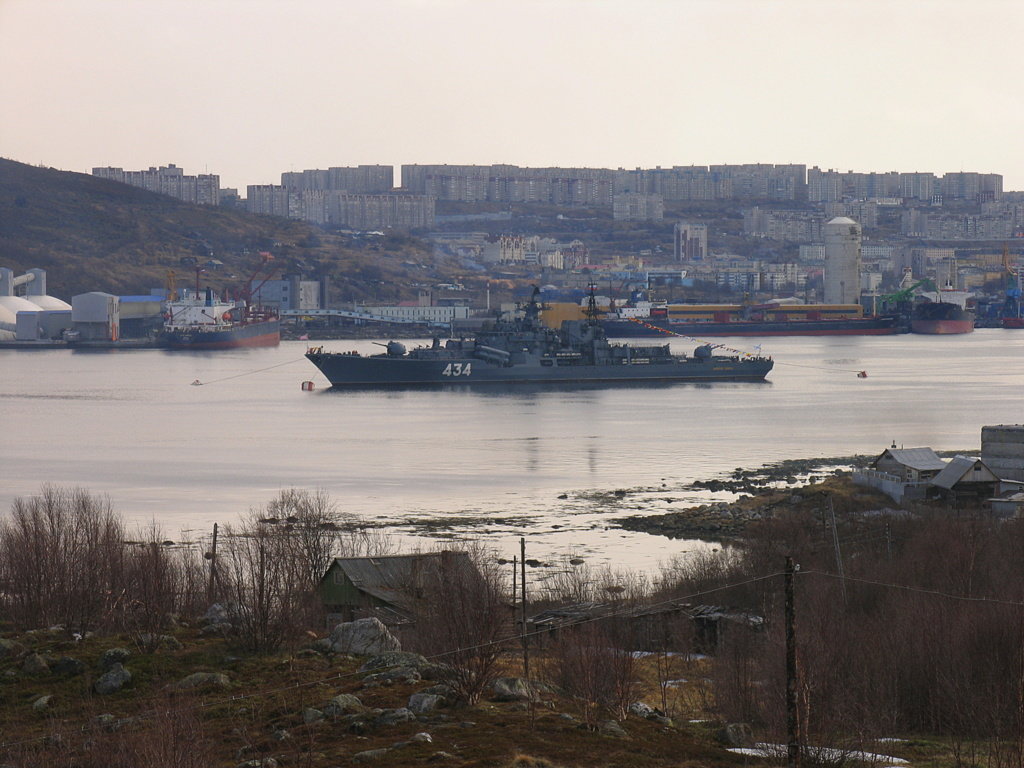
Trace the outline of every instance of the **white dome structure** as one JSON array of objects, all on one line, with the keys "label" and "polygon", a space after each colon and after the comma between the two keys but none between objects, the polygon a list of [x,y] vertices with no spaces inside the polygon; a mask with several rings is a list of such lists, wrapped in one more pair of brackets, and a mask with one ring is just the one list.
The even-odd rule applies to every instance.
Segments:
[{"label": "white dome structure", "polygon": [[28,295],[23,298],[43,310],[71,310],[72,308],[70,304],[58,298],[47,295]]},{"label": "white dome structure", "polygon": [[13,340],[15,336],[17,317],[17,313],[23,311],[40,311],[41,307],[23,298],[15,296],[0,296],[0,340]]}]

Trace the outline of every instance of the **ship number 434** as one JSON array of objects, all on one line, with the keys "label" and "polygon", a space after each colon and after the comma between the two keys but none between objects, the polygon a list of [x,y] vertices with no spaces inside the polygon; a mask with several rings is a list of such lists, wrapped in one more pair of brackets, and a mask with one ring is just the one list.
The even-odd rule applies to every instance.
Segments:
[{"label": "ship number 434", "polygon": [[449,363],[441,373],[445,376],[467,376],[471,375],[472,363]]}]

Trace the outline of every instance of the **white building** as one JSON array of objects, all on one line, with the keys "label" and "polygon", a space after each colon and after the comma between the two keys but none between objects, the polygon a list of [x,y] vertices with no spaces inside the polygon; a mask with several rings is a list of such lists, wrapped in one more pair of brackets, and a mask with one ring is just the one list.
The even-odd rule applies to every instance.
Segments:
[{"label": "white building", "polygon": [[861,249],[861,226],[847,217],[838,217],[829,221],[823,228],[825,245],[824,288],[824,304],[858,304],[860,295]]}]

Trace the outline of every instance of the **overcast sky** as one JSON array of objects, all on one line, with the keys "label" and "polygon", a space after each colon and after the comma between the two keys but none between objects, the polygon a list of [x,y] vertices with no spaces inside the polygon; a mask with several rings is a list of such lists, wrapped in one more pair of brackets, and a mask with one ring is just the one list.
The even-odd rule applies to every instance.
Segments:
[{"label": "overcast sky", "polygon": [[219,173],[224,186],[279,183],[281,171],[372,163],[508,163],[533,166],[644,167],[720,163],[800,163],[844,170],[1002,172],[1005,189],[1024,189],[1024,99],[1021,88],[1024,3],[1019,0],[434,0],[0,0],[0,156],[79,172],[110,165],[132,170],[175,162],[188,173]]}]

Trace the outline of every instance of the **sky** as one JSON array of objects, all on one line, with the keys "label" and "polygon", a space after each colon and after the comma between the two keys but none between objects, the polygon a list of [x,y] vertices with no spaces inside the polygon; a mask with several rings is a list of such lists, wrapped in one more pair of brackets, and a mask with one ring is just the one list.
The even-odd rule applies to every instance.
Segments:
[{"label": "sky", "polygon": [[797,163],[846,171],[974,171],[1004,174],[1004,190],[1024,190],[1024,105],[1020,85],[1020,49],[1024,40],[1024,3],[1016,0],[375,0],[0,0],[0,157],[84,173],[103,165],[135,170],[174,163],[188,174],[217,173],[224,187],[279,183],[282,171],[377,163],[397,166],[406,163],[492,164],[626,168],[719,163]]}]

